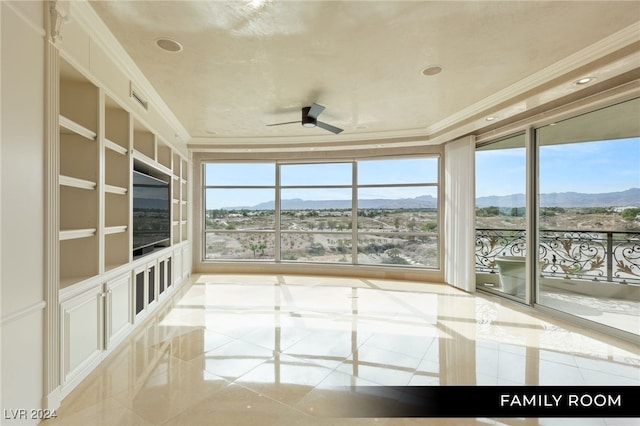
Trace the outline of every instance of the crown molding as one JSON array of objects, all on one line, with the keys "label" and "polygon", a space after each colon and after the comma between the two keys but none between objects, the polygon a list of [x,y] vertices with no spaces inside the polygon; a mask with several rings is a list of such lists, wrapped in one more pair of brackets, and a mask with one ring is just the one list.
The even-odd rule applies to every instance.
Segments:
[{"label": "crown molding", "polygon": [[191,136],[143,73],[138,67],[97,14],[87,0],[79,0],[71,2],[71,16],[91,37],[91,38],[105,53],[133,82],[149,99],[151,103],[161,116],[174,130],[178,139],[184,143],[190,140]]},{"label": "crown molding", "polygon": [[248,145],[257,147],[265,145],[284,144],[291,144],[317,146],[318,144],[347,143],[360,143],[363,141],[380,141],[400,138],[409,139],[421,139],[423,142],[428,139],[426,128],[418,128],[416,129],[410,129],[394,131],[366,132],[342,134],[338,136],[331,134],[319,135],[273,136],[250,136],[228,137],[223,136],[211,137],[194,137],[189,141],[189,145],[193,146],[197,146],[238,145],[236,144]]},{"label": "crown molding", "polygon": [[271,137],[266,140],[262,138],[256,143],[256,139],[248,140],[244,144],[236,139],[225,139],[224,142],[219,141],[213,142],[202,141],[198,143],[190,143],[186,146],[191,152],[226,153],[261,152],[306,152],[311,151],[320,152],[354,150],[366,150],[386,148],[406,148],[432,146],[441,144],[431,140],[423,134],[419,134],[406,137],[391,137],[381,138],[379,134],[368,134],[369,137],[354,135],[348,140],[342,139],[335,139],[329,140],[323,137],[323,143],[313,138],[291,138],[286,140],[276,137]]},{"label": "crown molding", "polygon": [[528,128],[537,128],[592,111],[594,110],[634,99],[640,96],[640,80],[634,80],[627,83],[563,105],[537,114],[496,129],[483,133],[479,133],[476,137],[476,142],[481,143],[508,136],[517,132],[525,131]]}]

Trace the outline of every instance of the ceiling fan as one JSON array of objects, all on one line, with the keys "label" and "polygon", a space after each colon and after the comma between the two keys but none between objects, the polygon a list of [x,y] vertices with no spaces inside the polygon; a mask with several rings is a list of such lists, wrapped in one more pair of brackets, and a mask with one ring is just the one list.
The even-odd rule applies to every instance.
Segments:
[{"label": "ceiling fan", "polygon": [[329,131],[335,134],[341,133],[344,130],[339,128],[323,122],[317,120],[318,116],[324,111],[325,107],[315,103],[310,106],[304,107],[302,109],[302,117],[300,121],[294,121],[279,123],[271,124],[267,124],[267,126],[275,126],[298,123],[302,123],[302,126],[310,128],[315,127],[319,127]]}]

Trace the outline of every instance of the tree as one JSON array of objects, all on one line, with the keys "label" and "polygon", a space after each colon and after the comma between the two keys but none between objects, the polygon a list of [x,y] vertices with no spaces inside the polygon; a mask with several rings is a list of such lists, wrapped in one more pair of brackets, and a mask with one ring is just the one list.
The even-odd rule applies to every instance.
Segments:
[{"label": "tree", "polygon": [[429,222],[425,224],[422,229],[425,232],[429,232],[434,231],[437,227],[437,223],[435,222]]},{"label": "tree", "polygon": [[477,209],[476,214],[479,217],[489,217],[498,216],[500,215],[500,211],[498,207],[494,206],[489,206],[491,207],[485,207]]},{"label": "tree", "polygon": [[260,250],[262,256],[266,255],[265,254],[264,252],[267,247],[267,246],[266,242],[260,242],[258,245],[258,250]]},{"label": "tree", "polygon": [[267,246],[266,242],[262,242],[249,244],[251,245],[249,246],[253,253],[255,259],[256,256],[257,258],[257,252],[260,251],[260,253],[263,257],[266,253],[264,252],[267,247]]},{"label": "tree", "polygon": [[525,213],[525,208],[523,207],[512,207],[511,210],[510,215],[514,217],[524,217]]},{"label": "tree", "polygon": [[625,208],[621,213],[622,218],[627,221],[634,221],[639,214],[640,216],[640,208]]}]

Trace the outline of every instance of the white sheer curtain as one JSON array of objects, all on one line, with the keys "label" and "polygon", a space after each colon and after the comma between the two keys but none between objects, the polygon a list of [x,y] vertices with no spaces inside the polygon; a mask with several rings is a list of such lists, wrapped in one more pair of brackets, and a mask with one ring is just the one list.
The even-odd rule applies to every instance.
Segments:
[{"label": "white sheer curtain", "polygon": [[466,291],[475,291],[475,139],[472,135],[447,143],[444,148],[444,213],[445,279],[447,283]]}]

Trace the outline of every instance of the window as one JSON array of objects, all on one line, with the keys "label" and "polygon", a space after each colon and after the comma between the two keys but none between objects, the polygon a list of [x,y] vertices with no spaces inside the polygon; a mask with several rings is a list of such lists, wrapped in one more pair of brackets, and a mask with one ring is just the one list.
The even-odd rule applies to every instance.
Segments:
[{"label": "window", "polygon": [[352,211],[353,163],[342,163],[300,164],[284,164],[280,166],[281,180],[281,256],[282,261],[341,263],[352,263]]},{"label": "window", "polygon": [[253,163],[205,163],[204,260],[267,260],[288,263],[308,262],[380,265],[431,268],[439,268],[438,157],[426,158],[383,159],[299,164]]},{"label": "window", "polygon": [[205,260],[275,260],[275,218],[274,214],[275,184],[275,164],[251,163],[236,164],[232,163],[210,163],[205,165],[205,175],[204,256]]},{"label": "window", "polygon": [[438,246],[439,223],[437,178],[438,174],[438,158],[413,158],[411,159],[358,161],[358,207],[357,214],[358,244],[358,262],[364,264],[383,264],[437,268],[439,263]]}]

